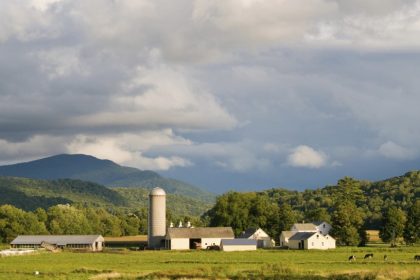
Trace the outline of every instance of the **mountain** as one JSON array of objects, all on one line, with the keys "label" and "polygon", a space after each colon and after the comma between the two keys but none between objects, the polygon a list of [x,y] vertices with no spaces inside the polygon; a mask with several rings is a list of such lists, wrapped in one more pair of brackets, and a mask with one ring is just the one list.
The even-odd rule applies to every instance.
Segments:
[{"label": "mountain", "polygon": [[[142,188],[116,188],[112,189],[95,183],[70,179],[44,180],[14,177],[8,177],[0,176],[0,205],[9,204],[21,209],[28,211],[32,211],[38,208],[42,208],[46,209],[57,204],[79,204],[88,205],[94,207],[128,208],[134,211],[148,207],[148,200],[149,190]],[[167,194],[167,208],[172,215],[179,216],[199,216],[212,207],[212,204],[196,199],[176,194]]]},{"label": "mountain", "polygon": [[95,183],[76,180],[67,179],[51,180],[53,181],[13,177],[0,177],[0,205],[5,204],[10,204],[25,210],[33,210],[37,208],[47,208],[56,204],[79,203],[101,206],[107,205],[120,206],[128,206],[127,200],[120,194],[113,190]]},{"label": "mountain", "polygon": [[145,171],[134,168],[121,166],[109,160],[104,160],[98,159],[92,156],[77,154],[72,155],[66,154],[62,154],[28,162],[10,165],[0,166],[0,176],[9,176],[51,180],[67,178],[88,181],[111,187],[125,187],[136,188],[140,187],[148,189],[158,186],[163,187],[168,193],[187,196],[199,199],[203,201],[210,202],[214,200],[214,195],[199,188],[178,180],[165,178],[153,171]]}]

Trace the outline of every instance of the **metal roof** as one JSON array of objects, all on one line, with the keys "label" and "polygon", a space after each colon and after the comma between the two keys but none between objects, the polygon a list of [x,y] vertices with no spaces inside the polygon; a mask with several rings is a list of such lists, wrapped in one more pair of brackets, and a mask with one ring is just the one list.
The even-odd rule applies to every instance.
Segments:
[{"label": "metal roof", "polygon": [[239,236],[239,238],[248,238],[252,236],[259,228],[248,228],[248,229],[242,232]]},{"label": "metal roof", "polygon": [[257,240],[251,239],[223,239],[221,240],[221,244],[222,246],[231,245],[246,245],[251,246],[249,245],[257,246]]},{"label": "metal roof", "polygon": [[104,242],[104,238],[100,235],[19,235],[10,243],[11,245],[40,244],[43,242],[45,242],[56,245],[63,246],[70,244],[91,244],[95,242]]},{"label": "metal roof", "polygon": [[320,233],[312,232],[298,232],[296,233],[288,239],[290,240],[288,241],[293,240],[304,240],[308,239],[315,234],[319,234]]},{"label": "metal roof", "polygon": [[181,238],[234,238],[234,234],[231,227],[199,227],[195,228],[168,228],[167,232],[166,239]]}]

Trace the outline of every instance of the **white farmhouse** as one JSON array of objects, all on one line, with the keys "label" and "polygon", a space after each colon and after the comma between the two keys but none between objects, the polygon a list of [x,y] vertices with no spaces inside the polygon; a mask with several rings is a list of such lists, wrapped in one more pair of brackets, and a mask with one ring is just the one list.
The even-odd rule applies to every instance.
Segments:
[{"label": "white farmhouse", "polygon": [[244,231],[237,237],[240,239],[245,239],[256,240],[257,242],[257,247],[260,248],[270,248],[274,246],[274,241],[265,231],[260,228],[250,228],[245,231]]},{"label": "white farmhouse", "polygon": [[324,235],[330,234],[329,233],[332,228],[332,226],[328,223],[324,221],[315,221],[317,222],[313,222],[313,223],[316,227],[318,231],[319,232]]},{"label": "white farmhouse", "polygon": [[324,235],[317,232],[297,232],[289,238],[288,247],[292,249],[319,249],[323,250],[330,249],[334,249],[336,246],[336,240],[329,235]]},{"label": "white farmhouse", "polygon": [[298,232],[319,232],[325,235],[329,233],[332,227],[330,224],[324,221],[316,221],[318,222],[308,223],[296,223],[291,227],[291,231]]},{"label": "white farmhouse", "polygon": [[221,239],[234,239],[234,235],[233,231],[231,227],[199,227],[195,228],[168,228],[167,233],[165,239],[165,249],[176,250],[203,249],[205,249],[209,246],[221,246]]}]

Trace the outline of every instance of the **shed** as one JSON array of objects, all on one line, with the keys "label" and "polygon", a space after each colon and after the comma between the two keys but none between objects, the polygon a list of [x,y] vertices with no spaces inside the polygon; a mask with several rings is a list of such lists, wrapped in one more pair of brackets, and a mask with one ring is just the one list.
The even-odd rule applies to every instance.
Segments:
[{"label": "shed", "polygon": [[35,249],[41,247],[42,243],[59,248],[80,249],[94,251],[102,251],[103,247],[104,239],[101,235],[18,235],[10,244],[12,248],[33,248]]},{"label": "shed", "polygon": [[222,238],[220,247],[222,251],[229,251],[227,252],[234,251],[248,251],[257,250],[257,240],[251,239],[223,239]]},{"label": "shed", "polygon": [[293,236],[293,235],[297,233],[293,231],[282,231],[282,232],[280,236],[280,247],[288,247],[289,243],[289,238]]},{"label": "shed", "polygon": [[205,249],[209,246],[215,245],[220,246],[221,239],[233,239],[234,235],[233,231],[231,227],[199,227],[195,228],[168,228],[167,233],[165,239],[165,248],[173,250],[203,249]]},{"label": "shed", "polygon": [[238,237],[238,238],[243,239],[250,239],[257,240],[257,247],[260,248],[269,248],[275,246],[274,241],[265,231],[260,228],[248,228],[248,229],[242,232]]}]

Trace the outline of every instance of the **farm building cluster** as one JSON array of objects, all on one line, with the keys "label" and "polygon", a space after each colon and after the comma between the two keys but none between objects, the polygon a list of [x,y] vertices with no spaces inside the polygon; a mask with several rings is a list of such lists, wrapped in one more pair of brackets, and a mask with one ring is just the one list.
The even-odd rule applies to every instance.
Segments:
[{"label": "farm building cluster", "polygon": [[[265,232],[260,228],[251,228],[244,231],[236,238],[231,227],[195,227],[188,223],[183,227],[181,222],[176,228],[171,222],[168,228],[166,222],[166,194],[164,190],[160,188],[154,188],[149,195],[148,232],[147,240],[142,240],[149,249],[183,250],[196,249],[211,249],[227,251],[236,251],[255,250],[258,248],[271,248],[275,246],[274,240]],[[11,242],[11,248],[29,248],[34,249],[41,248],[45,248],[50,250],[68,248],[69,249],[81,249],[93,251],[102,251],[106,241],[113,245],[118,244],[118,238],[105,240],[101,235],[21,235]],[[283,231],[280,236],[280,246],[284,248],[297,249],[330,249],[335,248],[335,240],[328,234],[332,226],[325,222],[317,222],[315,223],[308,223],[294,224],[289,231]]]}]

